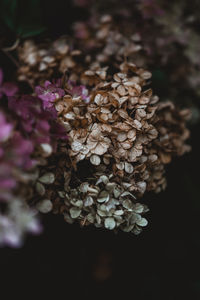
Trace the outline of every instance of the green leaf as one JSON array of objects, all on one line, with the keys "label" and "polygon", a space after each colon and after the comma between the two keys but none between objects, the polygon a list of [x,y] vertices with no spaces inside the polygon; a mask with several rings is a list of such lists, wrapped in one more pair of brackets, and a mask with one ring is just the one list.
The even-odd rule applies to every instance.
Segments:
[{"label": "green leaf", "polygon": [[14,32],[18,36],[24,38],[37,35],[41,33],[46,29],[44,26],[42,16],[42,9],[41,0],[0,0],[0,17],[10,30]]}]

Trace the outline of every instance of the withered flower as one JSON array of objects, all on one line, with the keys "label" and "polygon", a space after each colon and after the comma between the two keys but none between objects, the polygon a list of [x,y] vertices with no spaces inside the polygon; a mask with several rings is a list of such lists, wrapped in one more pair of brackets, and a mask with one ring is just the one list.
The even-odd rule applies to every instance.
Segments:
[{"label": "withered flower", "polygon": [[[188,114],[188,110],[179,110],[170,101],[162,103],[149,87],[151,77],[151,73],[144,68],[138,54],[142,48],[140,38],[137,34],[124,34],[115,23],[111,16],[107,15],[93,21],[93,26],[84,24],[84,33],[81,38],[75,37],[72,45],[70,40],[60,39],[49,45],[36,45],[32,42],[26,42],[18,52],[23,65],[19,72],[19,79],[23,79],[25,74],[35,82],[48,80],[55,71],[62,73],[67,72],[67,80],[63,74],[62,88],[66,94],[58,97],[51,102],[58,114],[58,122],[64,126],[69,138],[67,144],[60,145],[55,156],[57,164],[53,158],[47,165],[41,168],[41,173],[37,183],[37,189],[40,196],[38,207],[45,212],[52,208],[54,213],[62,213],[66,221],[70,223],[78,219],[82,225],[93,224],[98,227],[104,227],[110,229],[120,228],[125,231],[139,233],[142,227],[147,225],[147,221],[140,215],[147,211],[146,206],[137,203],[136,199],[143,196],[146,191],[159,192],[166,187],[165,164],[170,163],[173,157],[187,152],[190,148],[185,142],[189,134],[185,124]],[[50,184],[41,181],[42,176],[53,172],[55,180]],[[38,77],[31,76],[34,68],[41,68],[44,63],[46,67],[40,73]],[[81,163],[85,166],[85,170],[80,172]]]}]

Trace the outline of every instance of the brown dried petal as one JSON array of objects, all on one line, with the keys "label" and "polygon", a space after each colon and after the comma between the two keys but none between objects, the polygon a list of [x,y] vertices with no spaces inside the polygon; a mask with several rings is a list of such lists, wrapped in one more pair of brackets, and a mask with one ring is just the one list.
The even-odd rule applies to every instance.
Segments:
[{"label": "brown dried petal", "polygon": [[132,165],[132,164],[125,162],[125,171],[130,174],[132,173],[134,169]]},{"label": "brown dried petal", "polygon": [[97,165],[96,166],[100,164],[101,160],[99,156],[97,155],[93,155],[90,157],[90,161],[93,165]]}]

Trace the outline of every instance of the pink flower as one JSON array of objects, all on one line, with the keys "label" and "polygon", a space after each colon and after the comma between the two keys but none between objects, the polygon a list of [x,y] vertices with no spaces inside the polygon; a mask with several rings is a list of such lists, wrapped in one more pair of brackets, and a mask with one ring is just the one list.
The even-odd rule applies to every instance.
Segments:
[{"label": "pink flower", "polygon": [[18,87],[13,83],[7,82],[3,83],[3,72],[1,68],[0,69],[0,97],[1,99],[3,95],[9,96],[7,97],[15,95],[18,91]]},{"label": "pink flower", "polygon": [[0,176],[0,190],[5,189],[11,189],[15,187],[16,185],[16,181],[12,178],[1,178]]},{"label": "pink flower", "polygon": [[15,132],[15,133],[12,138],[12,140],[11,142],[13,146],[11,149],[12,157],[13,155],[15,165],[21,167],[19,168],[23,167],[24,169],[28,169],[34,166],[34,162],[31,158],[31,154],[33,153],[34,148],[33,144],[31,140],[24,139],[19,132]]},{"label": "pink flower", "polygon": [[47,110],[52,107],[56,99],[62,98],[65,94],[64,90],[59,87],[58,84],[53,84],[49,81],[45,81],[44,86],[45,87],[37,86],[35,89],[35,91],[39,99],[40,98],[42,100],[43,104],[43,108]]},{"label": "pink flower", "polygon": [[4,161],[0,161],[0,197],[0,201],[5,197],[2,197],[2,191],[8,191],[16,186],[16,181],[14,177],[12,175],[13,165],[5,156],[3,160]]},{"label": "pink flower", "polygon": [[83,85],[75,85],[77,84],[73,81],[69,80],[68,83],[68,88],[67,90],[70,95],[74,98],[81,97],[83,101],[84,100],[87,104],[88,103],[90,99],[88,95],[88,91],[86,87]]},{"label": "pink flower", "polygon": [[4,115],[0,110],[0,142],[3,142],[7,140],[10,136],[12,132],[13,126],[12,124],[6,122],[6,120]]},{"label": "pink flower", "polygon": [[28,132],[29,140],[34,144],[34,148],[39,146],[44,143],[52,144],[51,145],[55,151],[58,139],[65,139],[67,138],[65,129],[62,125],[58,124],[57,119],[57,112],[53,106],[45,110],[45,108],[41,105],[43,104],[41,99],[33,96],[28,95],[24,95],[20,97],[9,97],[8,102],[8,108],[16,115],[18,123],[18,127],[21,133],[22,133],[26,136]]}]

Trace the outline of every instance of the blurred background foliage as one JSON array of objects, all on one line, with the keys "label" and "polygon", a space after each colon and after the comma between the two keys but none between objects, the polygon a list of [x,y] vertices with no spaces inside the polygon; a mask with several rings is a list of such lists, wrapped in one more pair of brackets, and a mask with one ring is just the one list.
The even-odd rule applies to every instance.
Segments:
[{"label": "blurred background foliage", "polygon": [[25,38],[37,35],[42,33],[46,29],[43,23],[42,14],[42,6],[40,0],[28,0],[30,1],[22,0],[0,0],[0,15],[3,22],[15,35],[17,37]]},{"label": "blurred background foliage", "polygon": [[[44,235],[38,238],[29,237],[27,242],[23,249],[19,250],[5,249],[0,249],[0,266],[3,277],[3,285],[2,289],[8,297],[11,291],[6,287],[6,283],[15,290],[15,296],[26,295],[24,287],[28,288],[35,297],[50,296],[69,298],[69,292],[75,297],[102,299],[120,297],[141,300],[145,299],[160,300],[174,300],[186,298],[193,300],[200,299],[200,238],[199,234],[200,224],[200,186],[199,182],[200,152],[199,134],[200,130],[199,113],[199,86],[187,90],[184,85],[172,86],[169,75],[176,61],[172,61],[165,65],[160,64],[157,60],[152,70],[152,86],[155,92],[162,98],[168,98],[170,88],[177,90],[174,94],[177,102],[192,107],[194,120],[190,123],[192,152],[182,158],[176,160],[169,166],[167,171],[168,187],[166,191],[158,195],[151,194],[147,195],[145,200],[150,208],[149,218],[151,225],[138,237],[122,233],[116,235],[110,232],[88,228],[80,229],[78,225],[69,226],[59,217],[52,216],[43,217],[46,229]],[[41,0],[0,0],[0,48],[12,46],[18,38],[22,39],[33,37],[37,39],[50,38],[56,38],[62,34],[71,33],[70,26],[73,21],[87,19],[93,1],[73,1],[59,0],[55,1]],[[173,4],[159,1],[175,21],[171,23],[169,18],[165,18],[165,28],[175,32],[185,22],[181,18],[188,15],[195,20],[188,28],[194,28],[195,34],[193,39],[187,39],[180,52],[187,51],[185,44],[197,49],[199,40],[195,37],[200,35],[199,16],[199,1],[176,1]],[[7,76],[12,75],[15,67],[2,50],[0,56],[0,63],[3,67]],[[96,2],[99,10],[105,12],[113,5],[113,0]],[[189,57],[195,62],[196,76],[200,74],[197,65],[200,64],[199,51],[195,57],[189,51]],[[146,1],[128,1],[132,5],[144,5]],[[147,19],[147,24],[154,23],[151,18]],[[127,1],[120,2],[121,10]],[[181,78],[187,75],[182,68]],[[161,29],[157,33],[163,34]],[[181,57],[174,57],[178,61]],[[149,0],[146,4],[153,2]]]}]

